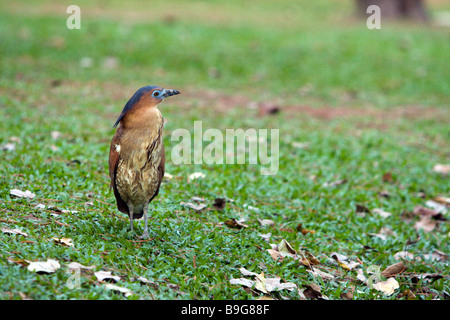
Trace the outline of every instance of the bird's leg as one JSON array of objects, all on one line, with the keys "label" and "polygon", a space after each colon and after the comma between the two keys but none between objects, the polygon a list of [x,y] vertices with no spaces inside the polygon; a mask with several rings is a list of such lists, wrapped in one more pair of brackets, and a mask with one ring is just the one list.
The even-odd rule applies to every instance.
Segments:
[{"label": "bird's leg", "polygon": [[130,202],[128,205],[129,210],[130,226],[132,232],[133,230],[133,222],[134,208],[132,204]]},{"label": "bird's leg", "polygon": [[144,232],[140,237],[140,239],[147,239],[149,238],[148,227],[148,202],[144,207],[143,209],[144,213],[145,227]]}]

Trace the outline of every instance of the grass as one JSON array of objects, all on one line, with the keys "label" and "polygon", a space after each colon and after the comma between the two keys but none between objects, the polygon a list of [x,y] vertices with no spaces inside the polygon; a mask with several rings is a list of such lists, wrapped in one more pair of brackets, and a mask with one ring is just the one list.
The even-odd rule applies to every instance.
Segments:
[{"label": "grass", "polygon": [[[409,289],[420,299],[448,299],[449,273],[446,258],[431,260],[428,255],[440,251],[448,254],[449,224],[441,220],[431,233],[413,228],[419,217],[406,214],[435,196],[448,196],[448,177],[433,171],[433,165],[449,163],[448,133],[449,115],[448,29],[397,23],[372,32],[351,16],[351,3],[339,6],[336,1],[316,1],[314,5],[301,7],[301,19],[288,19],[296,6],[289,0],[281,7],[269,1],[247,3],[241,10],[236,2],[178,2],[172,12],[159,1],[155,1],[148,19],[137,0],[124,8],[120,2],[93,6],[82,2],[82,30],[65,29],[65,6],[30,2],[1,7],[0,146],[14,142],[15,150],[0,150],[0,227],[21,229],[28,237],[0,233],[0,299],[125,299],[123,295],[110,290],[89,271],[81,275],[81,289],[71,289],[65,284],[70,275],[66,272],[69,262],[76,262],[123,277],[117,284],[135,293],[126,299],[255,299],[264,295],[230,283],[229,279],[241,277],[239,267],[297,284],[300,291],[315,282],[329,299],[341,299],[341,292],[353,292],[354,299],[400,299],[399,294]],[[129,230],[128,218],[117,211],[109,185],[107,159],[113,124],[126,101],[139,87],[152,83],[181,90],[183,95],[166,102],[160,108],[168,122],[165,128],[166,169],[175,178],[165,181],[157,198],[152,204],[151,241],[140,241]],[[172,132],[180,127],[192,131],[195,120],[203,121],[203,130],[210,128],[267,128],[280,130],[280,168],[275,176],[261,176],[258,165],[173,165],[169,155],[176,142],[170,140]],[[365,271],[372,265],[384,268],[397,262],[393,254],[407,250],[422,259],[405,262],[407,270],[396,277],[401,287],[392,295],[384,295],[357,280],[357,271],[343,269],[330,258],[334,251],[362,263],[357,269]],[[267,251],[270,247],[259,234],[272,233],[270,243],[289,242],[295,250],[306,249],[321,262],[316,268],[334,275],[333,282],[311,274],[294,259],[274,260]],[[43,261],[56,258],[63,266],[53,274],[37,274],[10,260]],[[282,108],[278,114],[261,116],[251,106],[267,100],[276,102]],[[195,196],[205,198],[208,208],[198,213],[179,204]],[[231,218],[245,218],[248,228],[237,230],[222,224]],[[10,189],[30,190],[37,196],[30,200],[10,196]],[[224,210],[215,210],[211,204],[218,197],[233,199]],[[66,247],[52,242],[51,237],[71,237],[75,247]],[[270,294],[274,298],[299,299],[299,291]],[[396,233],[383,239],[375,236],[385,227]],[[417,276],[436,273],[443,278],[430,282]],[[205,178],[188,182],[189,174],[203,171]],[[372,211],[378,207],[393,214],[384,219]],[[257,219],[272,219],[274,227],[261,226]],[[355,211],[357,203],[370,209],[364,215]],[[142,284],[135,279],[141,276],[153,281],[153,285]],[[296,229],[299,224],[315,233],[303,234]],[[142,220],[134,223],[139,235],[143,231]],[[325,184],[340,180],[347,182],[331,187]],[[57,139],[52,138],[53,130],[62,133]],[[295,147],[298,142],[307,143],[307,148]],[[381,178],[390,172],[392,180]],[[386,190],[390,197],[379,196]],[[40,202],[46,209],[35,208]]]}]

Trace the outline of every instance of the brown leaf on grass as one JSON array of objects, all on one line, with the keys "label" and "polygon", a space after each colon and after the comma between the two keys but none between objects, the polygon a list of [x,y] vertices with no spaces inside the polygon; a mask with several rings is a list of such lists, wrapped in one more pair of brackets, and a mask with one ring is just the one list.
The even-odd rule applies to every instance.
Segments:
[{"label": "brown leaf on grass", "polygon": [[321,270],[316,267],[309,269],[306,271],[310,273],[314,276],[317,277],[317,276],[320,277],[325,280],[331,280],[335,278],[332,274],[325,272]]},{"label": "brown leaf on grass", "polygon": [[440,213],[432,209],[420,206],[416,206],[413,211],[413,213],[414,215],[425,216],[435,217],[436,216]]},{"label": "brown leaf on grass", "polygon": [[10,257],[6,259],[8,260],[7,261],[11,263],[17,264],[23,267],[27,266],[30,263],[27,260],[19,258],[14,257]]},{"label": "brown leaf on grass", "polygon": [[51,240],[58,244],[61,244],[68,247],[74,247],[74,245],[72,241],[72,239],[63,237],[64,238],[59,238],[53,237]]},{"label": "brown leaf on grass", "polygon": [[257,275],[255,278],[255,289],[262,292],[267,294],[274,291],[286,290],[291,291],[295,290],[298,287],[293,283],[288,282],[284,283],[281,283],[281,279],[279,277],[271,278],[265,278],[264,274],[262,271],[261,274]]},{"label": "brown leaf on grass", "polygon": [[35,262],[26,260],[29,264],[27,268],[29,271],[33,271],[40,274],[48,274],[53,273],[61,267],[58,261],[53,259],[47,259],[47,261],[39,261]]},{"label": "brown leaf on grass", "polygon": [[266,242],[270,242],[270,238],[272,234],[270,233],[266,233],[268,234],[259,234],[259,236],[261,236]]},{"label": "brown leaf on grass", "polygon": [[191,174],[188,176],[188,182],[192,182],[194,180],[198,179],[202,179],[206,177],[206,175],[204,173],[200,172],[196,172]]},{"label": "brown leaf on grass", "polygon": [[314,300],[318,299],[322,297],[321,288],[321,287],[313,283],[312,283],[308,285],[304,285],[305,289],[303,292],[304,295],[307,299]]},{"label": "brown leaf on grass", "polygon": [[21,300],[34,300],[26,294],[22,292],[18,292],[19,296],[20,296]]},{"label": "brown leaf on grass", "polygon": [[110,283],[106,283],[105,286],[108,289],[113,291],[118,292],[122,294],[126,297],[133,295],[133,292],[130,290],[126,288],[115,285]]},{"label": "brown leaf on grass", "polygon": [[399,262],[397,263],[396,263],[387,267],[386,269],[381,272],[381,275],[387,278],[389,278],[401,273],[405,271],[406,269],[406,268],[403,262]]},{"label": "brown leaf on grass", "polygon": [[258,219],[258,221],[262,226],[266,226],[273,227],[275,224],[272,220],[268,219]]},{"label": "brown leaf on grass", "polygon": [[434,164],[433,171],[435,172],[444,175],[446,175],[450,173],[450,164],[436,164],[435,166]]},{"label": "brown leaf on grass", "polygon": [[299,260],[300,264],[307,267],[311,267],[313,265],[320,264],[319,260],[312,255],[311,253],[306,250],[301,250],[297,253],[288,242],[284,239],[277,245],[275,244],[271,244],[271,249],[267,250],[273,259],[282,261],[286,257],[290,257],[295,260]]},{"label": "brown leaf on grass", "polygon": [[422,216],[422,218],[414,224],[416,225],[414,226],[417,231],[422,230],[427,233],[428,233],[434,230],[437,224],[438,223],[429,216]]},{"label": "brown leaf on grass", "polygon": [[255,281],[244,278],[236,278],[238,279],[232,278],[234,279],[230,279],[230,284],[233,284],[242,285],[249,288],[252,288],[255,283]]},{"label": "brown leaf on grass", "polygon": [[450,206],[450,197],[438,196],[436,197],[434,197],[433,200],[441,204],[448,206]]},{"label": "brown leaf on grass", "polygon": [[254,272],[252,272],[242,267],[242,268],[239,269],[239,270],[243,276],[257,276],[258,274]]},{"label": "brown leaf on grass", "polygon": [[390,295],[394,293],[396,289],[400,288],[399,287],[399,284],[395,278],[390,278],[385,281],[382,281],[374,284],[373,287],[373,288],[386,294],[386,295]]},{"label": "brown leaf on grass", "polygon": [[33,199],[36,195],[28,190],[25,191],[25,192],[18,189],[14,189],[10,190],[10,195],[16,196],[17,197],[24,198]]},{"label": "brown leaf on grass", "polygon": [[27,237],[28,237],[28,234],[24,232],[23,233],[20,229],[14,228],[16,229],[2,228],[1,231],[5,233],[12,234],[16,234],[21,235]]},{"label": "brown leaf on grass", "polygon": [[353,298],[353,293],[348,291],[344,291],[346,292],[342,292],[340,295],[340,298],[344,300],[352,300]]},{"label": "brown leaf on grass", "polygon": [[376,208],[371,211],[376,214],[377,214],[382,217],[385,218],[389,217],[393,214],[392,213],[385,211],[379,208]]},{"label": "brown leaf on grass", "polygon": [[310,268],[314,265],[316,265],[320,264],[320,261],[308,251],[304,250],[300,250],[298,255],[301,257],[299,261],[303,266]]},{"label": "brown leaf on grass", "polygon": [[272,258],[276,261],[278,260],[282,261],[284,258],[277,250],[271,249],[269,249],[267,250]]},{"label": "brown leaf on grass", "polygon": [[266,288],[269,292],[276,291],[285,290],[292,291],[296,289],[297,289],[297,285],[291,282],[281,282],[281,278],[277,277],[273,278],[266,278],[265,280]]},{"label": "brown leaf on grass", "polygon": [[248,227],[249,226],[243,223],[245,220],[242,219],[238,220],[234,219],[236,218],[232,218],[224,222],[224,224],[232,228],[241,229]]},{"label": "brown leaf on grass", "polygon": [[425,273],[421,274],[416,274],[411,277],[412,282],[416,284],[421,280],[423,280],[426,282],[433,282],[442,278],[443,278],[443,276],[439,274],[435,273]]},{"label": "brown leaf on grass", "polygon": [[434,261],[445,261],[448,259],[448,255],[445,253],[441,251],[435,249],[434,252],[427,254],[425,254],[423,255],[425,259],[428,259]]},{"label": "brown leaf on grass", "polygon": [[0,145],[0,150],[13,151],[15,150],[16,144],[14,143],[7,143],[5,144],[1,146]]},{"label": "brown leaf on grass", "polygon": [[113,276],[111,272],[109,271],[97,271],[99,272],[95,272],[94,274],[99,281],[117,282],[120,281],[121,278],[118,276]]},{"label": "brown leaf on grass", "polygon": [[346,270],[350,270],[349,271],[354,269],[361,264],[358,262],[348,260],[348,257],[344,255],[334,252],[330,255],[336,262],[337,262],[340,267]]},{"label": "brown leaf on grass", "polygon": [[152,288],[156,290],[157,289],[159,289],[159,285],[154,281],[149,280],[146,278],[141,276],[134,279],[138,281],[142,284],[145,284],[150,286]]},{"label": "brown leaf on grass", "polygon": [[190,208],[198,212],[206,208],[207,206],[206,204],[200,203],[195,204],[197,203],[187,202],[181,202],[180,205],[189,207]]},{"label": "brown leaf on grass", "polygon": [[173,179],[173,175],[169,173],[165,172],[163,177],[165,180],[169,180]]},{"label": "brown leaf on grass", "polygon": [[51,134],[52,139],[55,140],[59,139],[62,135],[62,133],[58,131],[52,131]]},{"label": "brown leaf on grass", "polygon": [[394,258],[397,260],[414,260],[415,258],[414,254],[411,253],[407,251],[401,251],[394,254]]}]

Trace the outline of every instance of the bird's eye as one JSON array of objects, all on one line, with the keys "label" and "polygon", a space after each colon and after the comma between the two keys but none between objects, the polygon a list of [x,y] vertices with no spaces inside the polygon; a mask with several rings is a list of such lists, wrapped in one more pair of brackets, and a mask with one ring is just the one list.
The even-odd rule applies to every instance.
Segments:
[{"label": "bird's eye", "polygon": [[160,94],[160,92],[159,91],[155,91],[153,94],[154,97],[158,97]]}]

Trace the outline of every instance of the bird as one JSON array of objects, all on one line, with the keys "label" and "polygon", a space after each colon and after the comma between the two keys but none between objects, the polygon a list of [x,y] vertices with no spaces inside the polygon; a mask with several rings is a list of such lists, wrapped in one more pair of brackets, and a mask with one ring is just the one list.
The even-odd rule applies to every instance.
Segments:
[{"label": "bird", "polygon": [[131,232],[133,232],[133,220],[144,217],[145,223],[145,230],[140,239],[149,239],[148,226],[148,216],[149,204],[158,194],[165,171],[165,154],[163,142],[163,133],[164,119],[157,106],[168,97],[180,94],[180,91],[172,89],[165,89],[159,86],[152,86],[148,85],[137,90],[125,105],[113,127],[117,129],[111,141],[109,156],[109,175],[111,180],[110,187],[114,193],[118,210],[129,215]]}]

